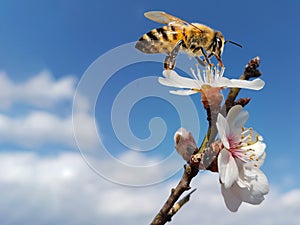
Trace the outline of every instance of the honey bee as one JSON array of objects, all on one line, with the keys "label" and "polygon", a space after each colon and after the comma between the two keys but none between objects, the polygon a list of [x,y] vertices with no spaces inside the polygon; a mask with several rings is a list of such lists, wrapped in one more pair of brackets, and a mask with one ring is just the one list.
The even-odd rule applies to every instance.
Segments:
[{"label": "honey bee", "polygon": [[[179,51],[182,51],[195,58],[201,65],[205,66],[206,64],[210,65],[209,59],[214,55],[218,61],[220,66],[223,67],[221,57],[225,43],[229,42],[242,48],[242,46],[232,41],[227,40],[225,41],[224,37],[220,31],[217,31],[205,25],[197,23],[190,23],[167,13],[160,11],[152,11],[144,13],[145,17],[158,23],[167,24],[166,26],[154,29],[142,36],[138,41],[134,47],[146,54],[167,53],[164,64],[164,68],[170,70],[174,69],[176,61],[176,57]],[[203,56],[203,61],[198,57]]]}]

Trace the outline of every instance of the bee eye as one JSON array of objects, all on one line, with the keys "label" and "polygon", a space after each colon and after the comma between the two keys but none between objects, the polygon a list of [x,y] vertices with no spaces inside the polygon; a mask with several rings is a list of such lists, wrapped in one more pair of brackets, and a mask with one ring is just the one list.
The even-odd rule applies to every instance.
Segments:
[{"label": "bee eye", "polygon": [[221,39],[217,37],[216,39],[218,47],[222,47],[222,43]]}]

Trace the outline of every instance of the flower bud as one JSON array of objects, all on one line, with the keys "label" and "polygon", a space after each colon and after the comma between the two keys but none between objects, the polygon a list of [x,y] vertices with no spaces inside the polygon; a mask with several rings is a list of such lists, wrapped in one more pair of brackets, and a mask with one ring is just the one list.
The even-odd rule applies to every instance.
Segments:
[{"label": "flower bud", "polygon": [[175,147],[178,153],[182,156],[185,161],[189,162],[190,159],[192,155],[197,148],[196,143],[192,135],[189,131],[184,128],[179,128],[181,129],[178,129],[174,136],[174,139]]}]

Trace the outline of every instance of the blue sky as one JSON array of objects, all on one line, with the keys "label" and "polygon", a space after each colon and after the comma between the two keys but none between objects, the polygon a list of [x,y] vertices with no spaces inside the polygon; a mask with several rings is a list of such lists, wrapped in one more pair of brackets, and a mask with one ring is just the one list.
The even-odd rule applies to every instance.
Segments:
[{"label": "blue sky", "polygon": [[[161,205],[169,190],[176,182],[181,172],[162,183],[142,188],[130,188],[107,181],[111,179],[118,183],[156,183],[172,175],[182,167],[183,161],[174,153],[173,134],[180,126],[180,116],[176,110],[197,109],[195,115],[200,123],[194,119],[184,120],[183,124],[193,131],[200,144],[205,128],[205,118],[199,96],[187,97],[174,97],[167,93],[170,88],[162,87],[155,81],[162,71],[161,56],[144,56],[132,49],[128,53],[155,62],[139,62],[120,69],[111,76],[100,91],[95,103],[95,110],[88,100],[80,98],[75,116],[79,123],[75,137],[82,143],[84,160],[74,139],[72,110],[73,98],[85,79],[91,79],[84,90],[95,94],[104,76],[96,68],[110,69],[132,56],[118,55],[110,59],[106,65],[101,64],[101,56],[107,56],[110,50],[135,41],[143,34],[160,25],[145,18],[142,13],[152,10],[163,10],[191,22],[203,23],[223,32],[224,36],[243,45],[242,49],[226,44],[222,59],[226,67],[225,76],[237,79],[249,59],[260,55],[262,78],[266,83],[265,89],[257,92],[243,90],[240,96],[251,97],[253,101],[246,107],[251,116],[247,124],[262,134],[267,145],[267,158],[263,167],[271,186],[271,192],[263,206],[241,208],[240,214],[231,215],[223,204],[216,177],[204,177],[208,183],[216,186],[211,190],[202,190],[191,204],[192,208],[200,207],[207,191],[211,198],[203,224],[209,224],[209,215],[220,214],[222,219],[217,224],[236,224],[248,217],[258,216],[271,224],[266,215],[273,215],[280,212],[280,208],[270,207],[276,204],[292,208],[300,202],[300,178],[296,166],[300,154],[297,147],[300,107],[298,98],[300,78],[297,72],[300,30],[298,25],[300,4],[296,1],[275,2],[254,0],[248,3],[239,1],[203,1],[189,0],[184,2],[176,1],[139,0],[119,1],[12,1],[0,2],[0,85],[1,89],[0,124],[0,188],[4,201],[0,205],[0,224],[93,224],[100,220],[97,224],[108,224],[117,214],[124,222],[132,224],[136,221],[148,222]],[[126,168],[119,170],[117,164],[110,164],[96,149],[98,136],[90,129],[95,119],[103,145],[118,161],[128,166],[158,165],[154,170],[129,171],[133,176],[128,176]],[[187,207],[183,211],[182,220],[197,218]],[[140,212],[131,206],[133,201],[136,205],[151,201]],[[296,209],[291,211],[289,224],[297,224]],[[127,110],[129,99],[134,99],[144,95],[137,103]],[[118,199],[123,197],[123,203],[111,203],[109,197]],[[277,214],[278,224],[288,218]],[[200,178],[194,185],[208,186]],[[39,219],[34,221],[36,209],[41,213]],[[150,149],[153,140],[162,142]],[[179,214],[174,220],[174,225],[181,222]],[[130,137],[127,122],[135,137]],[[148,192],[150,197],[143,198],[143,192]],[[216,210],[212,203],[220,204]],[[116,128],[111,123],[112,117],[115,122]],[[115,106],[115,115],[110,111]],[[73,205],[84,205],[83,209]],[[75,212],[76,220],[71,218]],[[127,112],[129,116],[122,120]]]}]

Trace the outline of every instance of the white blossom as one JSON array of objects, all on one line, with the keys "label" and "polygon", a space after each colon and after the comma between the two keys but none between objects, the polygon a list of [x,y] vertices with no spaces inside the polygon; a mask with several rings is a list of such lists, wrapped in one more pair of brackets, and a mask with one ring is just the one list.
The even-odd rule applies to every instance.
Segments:
[{"label": "white blossom", "polygon": [[191,69],[192,74],[194,78],[189,78],[181,76],[173,70],[163,70],[163,77],[159,77],[159,81],[162,85],[179,88],[183,90],[173,90],[169,92],[179,95],[189,95],[194,94],[201,91],[202,89],[211,87],[218,88],[243,88],[255,90],[259,90],[263,88],[265,83],[259,77],[251,81],[246,80],[234,79],[229,79],[223,76],[224,72],[224,68],[219,69],[215,67],[211,68],[212,67],[207,67],[201,72],[197,66],[197,73]]},{"label": "white blossom", "polygon": [[260,204],[269,190],[268,181],[263,172],[259,169],[265,159],[266,154],[265,152],[266,144],[262,142],[262,137],[260,136],[251,129],[245,129],[244,125],[248,117],[248,112],[242,110],[243,108],[237,105],[231,108],[225,119],[220,113],[217,119],[217,127],[219,135],[224,147],[220,152],[218,156],[218,165],[219,177],[221,184],[222,194],[229,210],[233,211],[237,211],[242,202],[246,202],[252,204]]}]

